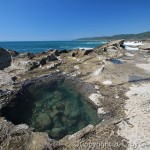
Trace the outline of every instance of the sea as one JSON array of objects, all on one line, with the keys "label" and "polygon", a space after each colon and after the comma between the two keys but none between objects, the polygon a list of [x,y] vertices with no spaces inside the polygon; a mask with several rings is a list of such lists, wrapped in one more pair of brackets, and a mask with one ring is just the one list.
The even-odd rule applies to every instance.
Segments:
[{"label": "sea", "polygon": [[79,49],[83,49],[88,50],[106,43],[107,42],[99,41],[20,41],[16,42],[16,41],[14,42],[0,42],[0,47],[7,49],[14,50],[20,53],[30,52],[35,54],[40,53],[45,51],[54,49],[61,50],[68,50]]}]

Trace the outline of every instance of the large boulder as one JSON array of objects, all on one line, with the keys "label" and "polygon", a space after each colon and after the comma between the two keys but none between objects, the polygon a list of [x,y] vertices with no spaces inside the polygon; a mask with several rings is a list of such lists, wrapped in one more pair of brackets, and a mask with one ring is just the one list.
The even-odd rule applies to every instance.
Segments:
[{"label": "large boulder", "polygon": [[36,119],[36,127],[40,129],[40,130],[47,129],[49,126],[50,128],[50,126],[52,122],[50,117],[45,113],[40,113],[38,117]]},{"label": "large boulder", "polygon": [[0,48],[0,70],[4,70],[2,69],[9,67],[11,64],[11,54],[6,50],[2,48]]}]

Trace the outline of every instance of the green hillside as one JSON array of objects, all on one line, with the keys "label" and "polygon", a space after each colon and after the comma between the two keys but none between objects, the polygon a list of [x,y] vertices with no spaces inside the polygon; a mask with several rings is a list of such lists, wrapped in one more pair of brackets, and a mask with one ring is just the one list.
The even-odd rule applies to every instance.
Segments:
[{"label": "green hillside", "polygon": [[98,37],[84,38],[77,39],[75,40],[82,41],[101,41],[116,40],[122,39],[129,40],[145,40],[150,39],[150,31],[148,32],[147,32],[136,34],[123,34],[111,36],[106,36]]}]

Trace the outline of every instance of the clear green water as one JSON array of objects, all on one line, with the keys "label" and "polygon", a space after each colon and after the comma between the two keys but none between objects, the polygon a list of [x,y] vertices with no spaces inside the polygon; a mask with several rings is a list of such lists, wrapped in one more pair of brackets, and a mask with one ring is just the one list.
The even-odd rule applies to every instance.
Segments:
[{"label": "clear green water", "polygon": [[34,130],[36,131],[46,131],[49,135],[50,137],[55,139],[59,139],[65,136],[65,135],[72,134],[83,128],[89,124],[97,125],[100,121],[99,120],[96,112],[86,100],[73,88],[66,86],[62,83],[56,83],[50,86],[34,88],[36,87],[30,87],[27,91],[26,89],[23,93],[19,93],[15,99],[8,106],[2,110],[2,114],[9,120],[16,124],[22,123],[26,123],[30,126],[36,129]]}]

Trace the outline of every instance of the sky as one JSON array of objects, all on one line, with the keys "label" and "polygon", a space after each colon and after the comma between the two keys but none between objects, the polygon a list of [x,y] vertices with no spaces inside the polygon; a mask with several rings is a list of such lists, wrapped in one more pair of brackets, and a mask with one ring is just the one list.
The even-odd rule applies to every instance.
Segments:
[{"label": "sky", "polygon": [[0,41],[38,41],[61,40],[70,40],[78,38],[87,37],[92,37],[112,35],[126,33],[138,33],[148,31],[150,31],[150,0],[0,0]]}]

